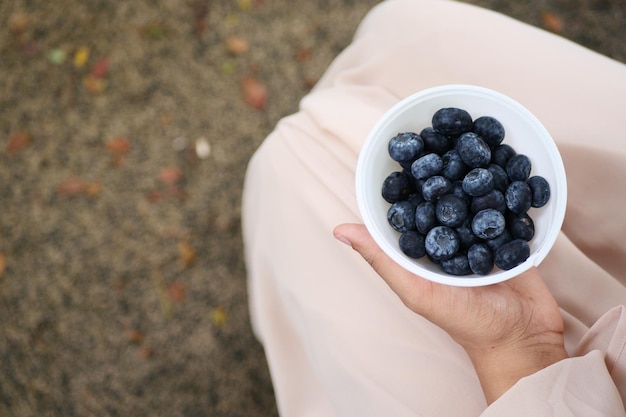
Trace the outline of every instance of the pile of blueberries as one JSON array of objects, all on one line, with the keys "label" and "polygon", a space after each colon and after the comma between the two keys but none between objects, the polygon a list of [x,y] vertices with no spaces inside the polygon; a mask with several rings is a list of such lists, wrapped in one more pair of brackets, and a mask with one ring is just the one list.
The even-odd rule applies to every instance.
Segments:
[{"label": "pile of blueberries", "polygon": [[495,266],[503,270],[509,270],[522,263],[530,256],[529,242],[535,235],[534,223],[527,211],[532,207],[543,207],[550,199],[550,186],[543,176],[530,176],[532,166],[528,156],[516,152],[510,145],[503,143],[505,132],[503,125],[494,117],[482,116],[474,120],[466,110],[452,107],[437,110],[432,118],[432,125],[419,132],[401,132],[389,140],[388,149],[390,157],[399,163],[398,169],[387,176],[382,186],[382,196],[390,205],[387,215],[390,226],[400,233],[399,246],[403,253],[412,258],[426,257],[438,264],[445,273],[458,276],[473,274],[488,275]]}]

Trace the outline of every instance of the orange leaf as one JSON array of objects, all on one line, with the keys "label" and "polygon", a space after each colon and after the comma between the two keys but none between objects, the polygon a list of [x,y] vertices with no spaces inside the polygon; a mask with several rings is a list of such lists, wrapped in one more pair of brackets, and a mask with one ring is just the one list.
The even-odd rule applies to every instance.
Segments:
[{"label": "orange leaf", "polygon": [[91,76],[92,76],[99,79],[104,77],[108,74],[109,68],[109,63],[107,58],[105,57],[101,57],[96,61],[92,67],[91,72]]},{"label": "orange leaf", "polygon": [[31,140],[30,134],[26,131],[19,131],[11,134],[8,141],[6,146],[6,150],[7,154],[12,155],[16,154],[27,146],[28,146]]},{"label": "orange leaf", "polygon": [[249,47],[248,42],[244,39],[240,37],[236,36],[230,36],[226,41],[226,45],[229,52],[235,55],[240,55],[244,54],[249,51]]},{"label": "orange leaf", "polygon": [[194,264],[196,260],[197,256],[196,252],[192,246],[186,241],[182,241],[178,243],[179,259],[182,266],[186,268]]},{"label": "orange leaf", "polygon": [[142,331],[135,329],[129,329],[128,331],[128,335],[130,342],[137,344],[138,344],[142,343],[145,337],[144,333]]},{"label": "orange leaf", "polygon": [[182,171],[177,167],[167,167],[160,170],[159,179],[164,185],[173,186],[180,182],[182,178]]},{"label": "orange leaf", "polygon": [[186,290],[184,285],[180,282],[176,281],[171,283],[167,286],[168,293],[170,297],[174,302],[179,304],[184,302],[186,298]]},{"label": "orange leaf", "polygon": [[264,109],[266,105],[268,96],[268,91],[266,86],[254,78],[252,77],[247,77],[242,80],[241,85],[243,96],[244,102],[249,105],[255,109],[260,110]]},{"label": "orange leaf", "polygon": [[106,149],[110,152],[115,156],[122,156],[126,154],[132,147],[131,142],[127,138],[123,137],[116,137],[106,142]]},{"label": "orange leaf", "polygon": [[552,12],[548,11],[544,11],[541,15],[541,20],[544,27],[549,30],[553,32],[558,34],[562,33],[563,29],[563,22],[561,18],[556,14]]},{"label": "orange leaf", "polygon": [[83,80],[83,87],[89,92],[95,94],[100,94],[105,90],[107,85],[106,80],[104,80],[91,74],[86,76]]},{"label": "orange leaf", "polygon": [[83,193],[86,188],[86,183],[82,180],[78,178],[69,178],[65,180],[59,184],[57,189],[60,194],[66,196],[71,196]]},{"label": "orange leaf", "polygon": [[0,277],[5,273],[7,266],[7,261],[5,256],[1,251],[0,254]]}]

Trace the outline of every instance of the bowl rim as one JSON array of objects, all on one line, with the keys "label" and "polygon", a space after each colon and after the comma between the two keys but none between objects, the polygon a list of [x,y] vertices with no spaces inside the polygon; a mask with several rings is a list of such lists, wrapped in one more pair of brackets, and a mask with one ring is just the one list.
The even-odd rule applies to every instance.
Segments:
[{"label": "bowl rim", "polygon": [[[355,176],[355,188],[358,208],[366,227],[379,247],[398,264],[409,271],[425,279],[447,285],[468,287],[489,285],[505,281],[518,275],[534,266],[538,266],[545,258],[558,238],[565,216],[567,197],[567,184],[564,165],[559,151],[552,137],[540,120],[519,102],[504,94],[488,88],[469,84],[446,84],[420,90],[399,101],[382,115],[370,131],[364,142],[358,157]],[[406,110],[425,100],[443,95],[460,94],[465,95],[481,96],[509,106],[532,124],[534,129],[538,130],[543,138],[548,139],[543,141],[554,169],[556,180],[560,187],[557,196],[551,204],[555,204],[553,222],[555,226],[550,228],[538,249],[523,263],[509,270],[487,275],[456,276],[440,272],[434,272],[420,267],[418,263],[393,248],[384,238],[372,216],[372,211],[367,208],[366,197],[371,186],[365,182],[365,175],[360,175],[374,156],[370,151],[374,143],[379,139],[378,132],[389,123],[390,117]]]}]

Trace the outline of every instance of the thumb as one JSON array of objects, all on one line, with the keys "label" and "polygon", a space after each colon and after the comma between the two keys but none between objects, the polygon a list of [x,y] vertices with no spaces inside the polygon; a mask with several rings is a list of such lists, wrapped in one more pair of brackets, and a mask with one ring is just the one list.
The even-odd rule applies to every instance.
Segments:
[{"label": "thumb", "polygon": [[340,241],[349,245],[362,256],[396,293],[401,292],[409,287],[415,285],[415,281],[420,279],[406,270],[396,263],[386,254],[379,247],[369,233],[364,225],[360,224],[341,224],[334,229],[333,233],[334,237]]}]

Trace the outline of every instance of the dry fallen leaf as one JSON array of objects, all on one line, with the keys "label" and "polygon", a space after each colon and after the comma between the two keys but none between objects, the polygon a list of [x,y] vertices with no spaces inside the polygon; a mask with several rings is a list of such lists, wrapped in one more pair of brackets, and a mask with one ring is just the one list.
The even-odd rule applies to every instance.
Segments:
[{"label": "dry fallen leaf", "polygon": [[562,19],[558,15],[553,12],[547,11],[541,12],[541,20],[544,27],[552,32],[559,34],[562,33],[564,25]]},{"label": "dry fallen leaf", "polygon": [[91,75],[96,78],[103,78],[108,74],[109,70],[109,62],[107,57],[101,57],[96,61],[92,67],[91,71]]},{"label": "dry fallen leaf", "polygon": [[111,139],[107,141],[105,145],[107,150],[111,153],[112,157],[112,161],[115,165],[119,165],[123,160],[124,156],[129,152],[132,146],[130,140],[124,137],[117,137]]},{"label": "dry fallen leaf", "polygon": [[91,74],[86,76],[83,80],[83,87],[89,92],[95,94],[100,94],[105,90],[107,85],[106,80],[94,76]]},{"label": "dry fallen leaf", "polygon": [[128,337],[131,343],[140,344],[144,341],[145,336],[143,332],[137,329],[129,329],[128,332]]},{"label": "dry fallen leaf", "polygon": [[97,182],[86,182],[79,178],[75,177],[71,177],[61,182],[57,187],[57,191],[60,195],[68,197],[74,196],[82,194],[86,195],[90,197],[96,197],[100,195],[102,188],[101,183]]},{"label": "dry fallen leaf", "polygon": [[189,267],[195,263],[197,256],[195,249],[186,241],[182,241],[178,243],[179,262],[185,268]]},{"label": "dry fallen leaf", "polygon": [[186,298],[186,292],[184,284],[178,281],[176,281],[171,283],[167,285],[168,293],[173,302],[180,304],[184,302]]},{"label": "dry fallen leaf", "polygon": [[80,68],[84,67],[87,62],[89,58],[89,48],[83,46],[78,48],[74,54],[73,60],[75,68]]},{"label": "dry fallen leaf", "polygon": [[268,90],[266,86],[253,77],[250,76],[243,79],[241,83],[241,86],[243,97],[244,102],[249,105],[255,109],[260,110],[264,109],[267,103],[268,95]]},{"label": "dry fallen leaf", "polygon": [[181,181],[183,175],[181,170],[177,167],[166,167],[161,169],[159,176],[159,180],[164,184],[169,186],[173,186],[177,184]]},{"label": "dry fallen leaf", "polygon": [[228,315],[226,309],[223,307],[217,307],[212,310],[211,315],[211,320],[215,326],[219,327],[220,328],[224,327],[227,321]]},{"label": "dry fallen leaf", "polygon": [[23,149],[31,143],[31,137],[28,131],[19,131],[11,134],[9,137],[6,147],[6,151],[9,156],[11,156],[17,153]]},{"label": "dry fallen leaf", "polygon": [[249,45],[247,41],[241,37],[237,36],[232,36],[226,39],[226,45],[229,52],[235,55],[242,55],[249,51]]},{"label": "dry fallen leaf", "polygon": [[7,262],[6,257],[1,251],[0,254],[0,277],[5,273],[7,266]]}]

